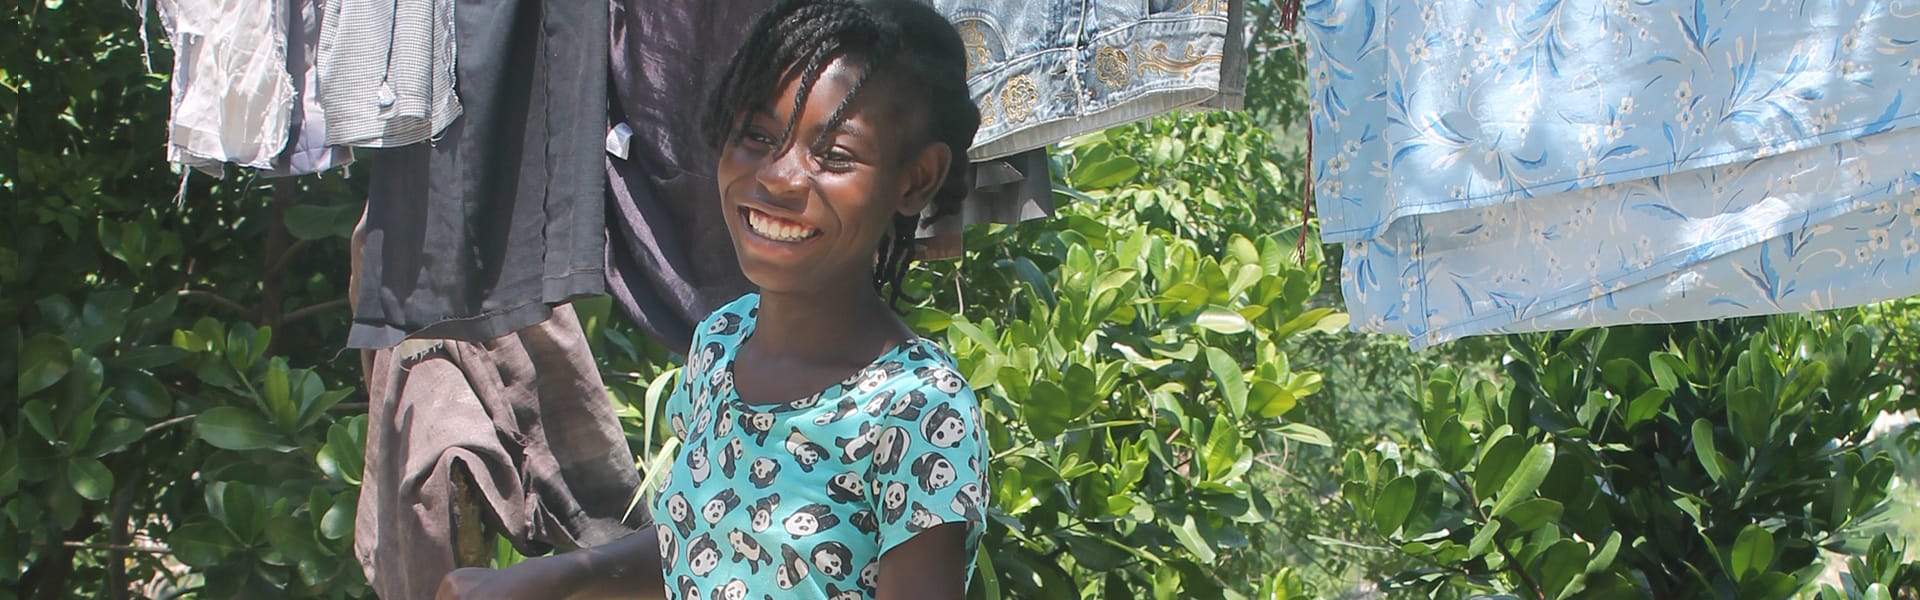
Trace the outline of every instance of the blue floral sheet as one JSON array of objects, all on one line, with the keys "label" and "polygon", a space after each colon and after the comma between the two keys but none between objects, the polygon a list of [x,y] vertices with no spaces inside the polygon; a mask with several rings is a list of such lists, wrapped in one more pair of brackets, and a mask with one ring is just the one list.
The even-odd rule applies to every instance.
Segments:
[{"label": "blue floral sheet", "polygon": [[1920,293],[1920,21],[1920,0],[1843,2],[1598,1],[1414,2],[1391,0],[1320,0],[1308,3],[1303,23],[1309,51],[1315,197],[1325,241],[1346,244],[1342,287],[1357,330],[1408,335],[1416,348],[1468,335],[1646,322],[1665,322],[1833,308]]}]

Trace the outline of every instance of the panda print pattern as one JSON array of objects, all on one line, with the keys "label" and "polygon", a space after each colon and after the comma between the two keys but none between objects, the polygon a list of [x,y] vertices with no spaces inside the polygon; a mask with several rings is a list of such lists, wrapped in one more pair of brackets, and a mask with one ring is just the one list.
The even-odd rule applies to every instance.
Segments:
[{"label": "panda print pattern", "polygon": [[782,404],[752,405],[742,402],[733,388],[733,360],[741,342],[752,334],[758,297],[750,294],[715,312],[697,331],[692,353],[669,398],[664,416],[682,445],[673,468],[652,503],[662,522],[659,531],[668,597],[683,600],[786,598],[861,600],[875,598],[880,556],[917,533],[951,523],[966,527],[969,556],[976,549],[985,511],[984,447],[976,398],[948,355],[929,340],[915,339],[893,349],[831,388],[790,396],[796,399]]}]

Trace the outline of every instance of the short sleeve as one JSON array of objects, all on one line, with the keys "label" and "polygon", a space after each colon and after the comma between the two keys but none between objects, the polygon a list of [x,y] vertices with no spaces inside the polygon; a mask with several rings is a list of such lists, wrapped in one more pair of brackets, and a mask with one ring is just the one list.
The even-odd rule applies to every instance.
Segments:
[{"label": "short sleeve", "polygon": [[908,367],[902,393],[896,393],[879,420],[882,425],[870,469],[871,499],[878,526],[878,538],[881,555],[920,532],[947,523],[968,524],[967,549],[969,557],[976,548],[983,528],[986,491],[984,442],[978,402],[971,387],[952,368],[935,360]]}]

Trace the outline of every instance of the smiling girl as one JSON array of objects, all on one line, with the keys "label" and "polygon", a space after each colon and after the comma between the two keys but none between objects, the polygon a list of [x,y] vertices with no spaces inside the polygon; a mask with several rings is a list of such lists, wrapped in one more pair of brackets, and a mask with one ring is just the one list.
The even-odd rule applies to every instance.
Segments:
[{"label": "smiling girl", "polygon": [[912,255],[918,216],[931,204],[937,216],[955,212],[969,187],[966,155],[980,118],[966,91],[964,49],[952,26],[928,7],[912,0],[789,0],[761,15],[711,94],[701,128],[720,153],[717,172],[723,211],[742,272],[760,289],[711,313],[700,325],[664,416],[683,446],[653,504],[653,529],[602,547],[527,561],[507,570],[458,570],[443,583],[441,597],[666,597],[679,599],[816,598],[963,598],[983,524],[986,485],[978,403],[948,353],[910,330],[894,311]]}]

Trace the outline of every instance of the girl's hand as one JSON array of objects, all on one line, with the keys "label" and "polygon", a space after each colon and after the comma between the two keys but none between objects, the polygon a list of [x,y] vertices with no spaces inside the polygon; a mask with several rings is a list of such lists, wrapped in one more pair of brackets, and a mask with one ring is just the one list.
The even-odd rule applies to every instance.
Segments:
[{"label": "girl's hand", "polygon": [[571,594],[559,589],[561,582],[551,575],[544,559],[532,559],[507,569],[463,568],[449,573],[442,581],[435,600],[509,600],[566,597]]}]

